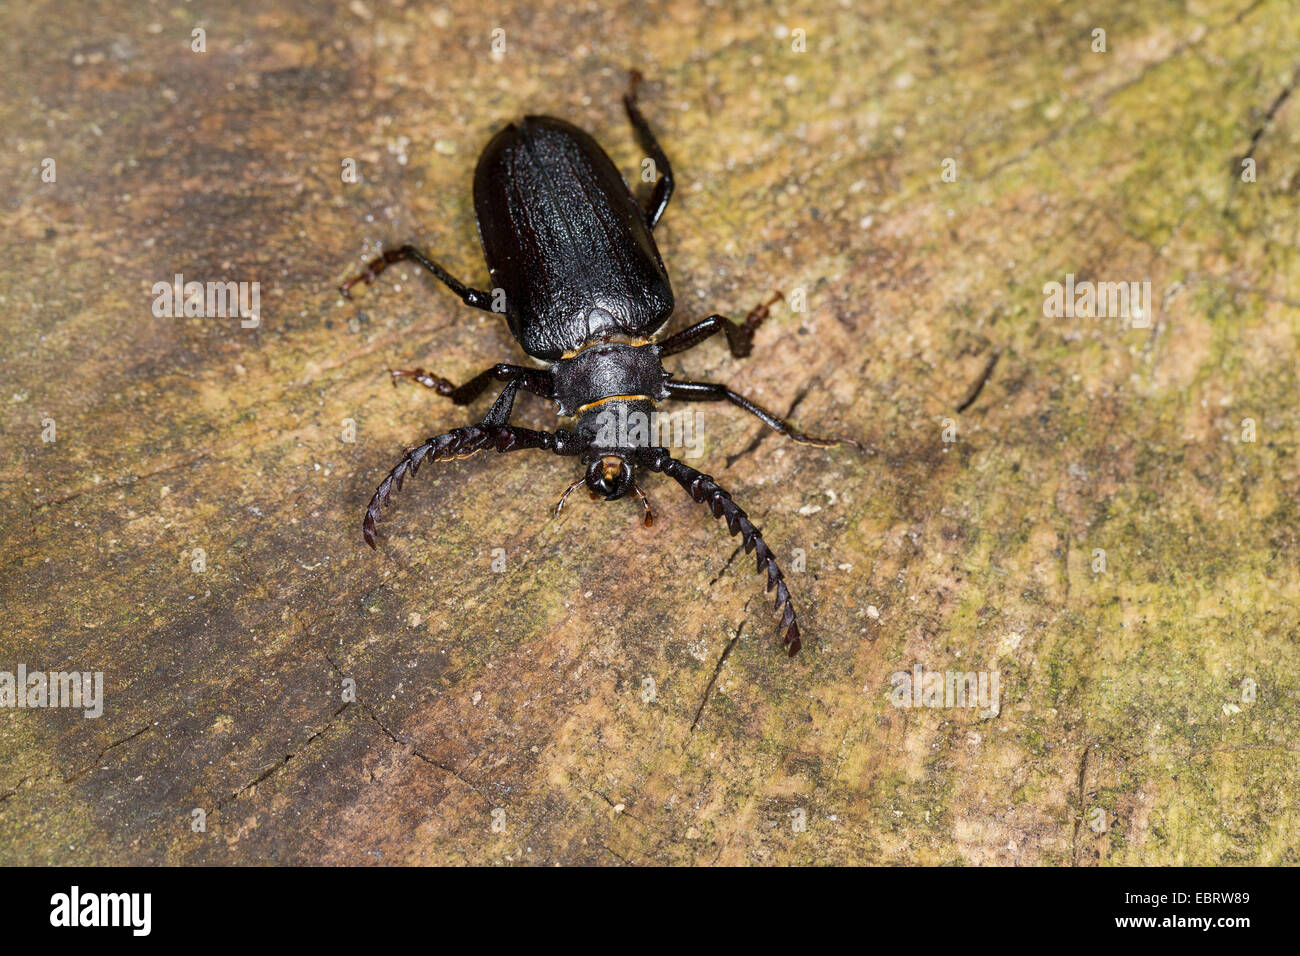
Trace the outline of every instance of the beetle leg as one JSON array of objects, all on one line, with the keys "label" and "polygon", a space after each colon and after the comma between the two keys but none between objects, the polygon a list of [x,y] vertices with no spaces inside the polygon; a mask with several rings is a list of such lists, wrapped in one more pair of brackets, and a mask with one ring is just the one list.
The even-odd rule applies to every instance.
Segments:
[{"label": "beetle leg", "polygon": [[731,535],[740,535],[746,553],[755,552],[758,573],[767,573],[766,592],[776,588],[774,608],[782,611],[780,629],[785,631],[783,642],[787,647],[789,656],[794,656],[801,648],[800,634],[793,605],[780,568],[757,527],[753,525],[745,511],[709,475],[703,474],[675,459],[663,448],[649,449],[649,456],[645,462],[646,467],[674,478],[690,495],[695,501],[707,504],[715,518],[724,518]]},{"label": "beetle leg", "polygon": [[831,446],[839,444],[849,444],[861,450],[863,446],[857,440],[843,437],[831,438],[814,437],[795,430],[793,426],[745,397],[720,384],[669,380],[666,384],[668,397],[688,401],[727,401],[751,413],[780,434],[797,442],[821,446]]},{"label": "beetle leg", "polygon": [[482,427],[502,427],[507,426],[509,417],[512,410],[515,397],[521,380],[517,378],[512,378],[501,391],[481,423]]},{"label": "beetle leg", "polygon": [[375,549],[376,522],[383,507],[387,505],[393,490],[400,490],[406,475],[414,475],[423,461],[444,461],[468,457],[481,450],[490,449],[500,452],[528,449],[549,450],[559,455],[576,455],[582,451],[582,443],[575,441],[571,434],[562,430],[552,433],[501,425],[481,425],[460,428],[432,437],[406,453],[398,464],[379,485],[368,506],[363,522],[363,535],[368,545]]},{"label": "beetle leg", "polygon": [[661,175],[644,210],[645,219],[649,229],[654,229],[666,208],[674,190],[674,179],[670,164],[666,156],[637,105],[637,90],[643,76],[635,70],[630,73],[628,92],[624,95],[624,105],[640,146],[648,155]]},{"label": "beetle leg", "polygon": [[428,372],[421,368],[388,370],[395,385],[399,379],[407,378],[452,400],[455,405],[468,405],[481,395],[492,382],[519,379],[519,386],[546,399],[553,398],[553,383],[551,373],[545,370],[500,363],[481,373],[459,386],[446,379]]},{"label": "beetle leg", "polygon": [[455,293],[466,304],[484,311],[494,311],[491,307],[491,293],[469,287],[455,278],[440,265],[414,246],[407,244],[398,249],[385,249],[380,256],[370,262],[362,273],[348,280],[340,286],[340,294],[345,298],[350,298],[350,290],[356,283],[364,281],[368,285],[390,265],[404,261],[413,261],[430,272]]},{"label": "beetle leg", "polygon": [[725,332],[731,353],[736,358],[746,357],[751,353],[755,331],[769,315],[771,306],[784,297],[778,290],[770,299],[758,305],[748,313],[743,322],[739,323],[719,314],[715,314],[671,336],[659,345],[661,356],[676,354],[691,348],[720,331]]}]

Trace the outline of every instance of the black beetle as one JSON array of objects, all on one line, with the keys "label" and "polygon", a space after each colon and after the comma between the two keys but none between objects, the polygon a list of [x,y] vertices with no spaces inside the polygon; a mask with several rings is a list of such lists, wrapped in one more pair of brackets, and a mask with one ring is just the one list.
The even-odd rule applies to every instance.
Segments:
[{"label": "black beetle", "polygon": [[[459,386],[421,369],[390,371],[394,382],[406,377],[462,405],[471,403],[494,381],[506,384],[481,423],[437,435],[410,450],[377,488],[362,523],[365,541],[375,548],[375,522],[393,490],[424,461],[463,458],[481,450],[541,449],[582,458],[588,469],[560,498],[557,515],[571,492],[585,481],[592,496],[613,501],[634,491],[644,508],[647,527],[654,519],[649,503],[636,481],[637,468],[668,474],[741,538],[746,552],[755,551],[758,572],[766,572],[791,657],[801,648],[796,615],[776,559],[749,517],[713,479],[673,458],[666,448],[649,444],[649,429],[613,432],[612,422],[646,421],[656,403],[670,399],[732,402],[788,438],[815,445],[858,444],[855,440],[810,437],[723,384],[673,380],[660,359],[687,350],[721,330],[734,357],[748,356],[756,330],[780,294],[753,309],[740,324],[716,313],[656,344],[652,339],[674,312],[674,295],[652,232],[669,202],[674,183],[670,165],[636,104],[640,75],[634,72],[623,104],[639,142],[661,174],[642,209],[608,156],[591,136],[567,122],[547,116],[530,116],[499,131],[484,149],[475,173],[473,196],[481,242],[495,291],[468,288],[415,246],[386,251],[340,288],[345,297],[358,281],[370,282],[390,264],[410,260],[428,270],[470,307],[505,313],[511,332],[528,355],[547,364],[546,370],[499,363]],[[508,424],[519,388],[554,402],[560,415],[577,419],[573,431],[541,432]]]}]

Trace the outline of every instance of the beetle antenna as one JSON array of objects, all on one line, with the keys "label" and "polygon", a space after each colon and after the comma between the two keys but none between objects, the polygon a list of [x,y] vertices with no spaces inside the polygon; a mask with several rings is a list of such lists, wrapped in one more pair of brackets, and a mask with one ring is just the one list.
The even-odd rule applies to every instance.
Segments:
[{"label": "beetle antenna", "polygon": [[383,507],[387,505],[392,491],[400,490],[407,474],[414,475],[424,460],[443,461],[467,458],[481,450],[491,448],[500,453],[517,450],[532,449],[550,450],[561,455],[577,454],[580,448],[569,433],[562,430],[552,433],[505,425],[475,425],[456,429],[430,438],[418,446],[407,451],[402,459],[377,488],[368,506],[363,522],[363,534],[368,545],[375,549],[376,522]]},{"label": "beetle antenna", "polygon": [[772,552],[744,510],[732,500],[730,494],[718,485],[711,476],[702,473],[673,458],[665,448],[652,449],[646,464],[652,471],[661,472],[675,479],[696,502],[707,503],[715,518],[725,518],[730,535],[740,535],[746,553],[754,552],[756,557],[756,571],[767,574],[766,592],[776,588],[774,608],[783,612],[779,628],[786,632],[782,643],[787,646],[789,656],[794,656],[802,646],[794,608],[781,571]]}]

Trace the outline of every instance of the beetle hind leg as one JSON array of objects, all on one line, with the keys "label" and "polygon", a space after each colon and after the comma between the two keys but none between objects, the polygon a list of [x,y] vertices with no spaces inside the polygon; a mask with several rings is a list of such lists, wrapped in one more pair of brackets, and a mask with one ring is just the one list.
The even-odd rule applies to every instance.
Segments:
[{"label": "beetle hind leg", "polygon": [[643,211],[648,227],[653,230],[667,207],[674,189],[674,179],[670,163],[637,105],[637,91],[643,78],[637,70],[630,73],[628,91],[624,97],[624,105],[640,146],[647,153],[660,175],[650,198]]},{"label": "beetle hind leg", "polygon": [[434,275],[466,304],[484,311],[492,312],[491,293],[469,287],[454,277],[443,267],[415,246],[408,244],[396,249],[386,249],[368,264],[363,272],[344,282],[338,290],[344,298],[351,298],[350,289],[359,282],[369,285],[389,266],[402,261],[413,261]]}]

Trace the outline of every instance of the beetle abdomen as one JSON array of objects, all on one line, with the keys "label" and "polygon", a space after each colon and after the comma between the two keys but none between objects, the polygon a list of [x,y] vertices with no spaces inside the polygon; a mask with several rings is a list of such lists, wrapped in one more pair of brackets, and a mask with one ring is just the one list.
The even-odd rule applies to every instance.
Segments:
[{"label": "beetle abdomen", "polygon": [[530,116],[503,129],[490,141],[478,163],[474,184],[474,201],[482,245],[494,284],[505,291],[507,316],[511,330],[529,355],[552,362],[594,338],[614,334],[646,338],[658,330],[672,313],[673,298],[668,276],[644,215],[613,163],[591,136],[569,123],[547,116]]}]

